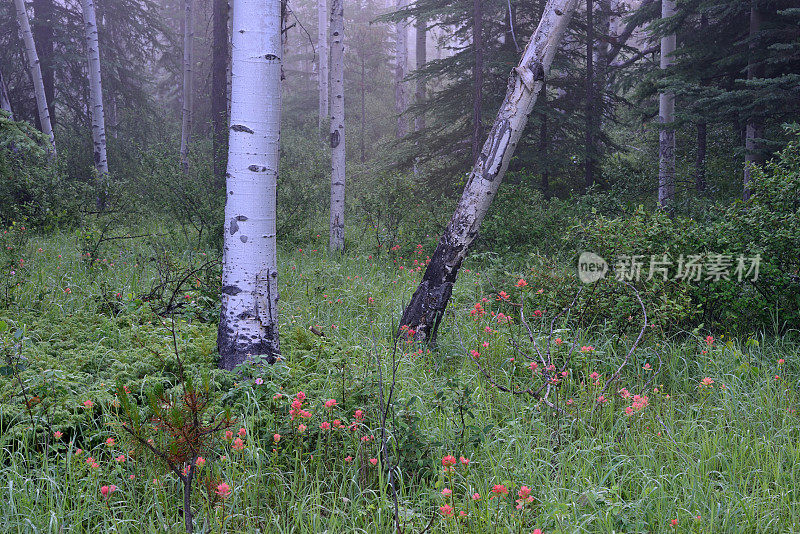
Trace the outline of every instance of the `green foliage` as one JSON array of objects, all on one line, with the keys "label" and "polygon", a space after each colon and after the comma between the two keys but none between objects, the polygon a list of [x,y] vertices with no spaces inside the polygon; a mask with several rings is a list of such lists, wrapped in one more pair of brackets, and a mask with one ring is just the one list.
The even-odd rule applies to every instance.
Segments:
[{"label": "green foliage", "polygon": [[723,210],[714,231],[715,241],[729,253],[751,256],[760,255],[762,260],[758,279],[747,286],[728,287],[727,299],[717,304],[723,308],[735,306],[737,320],[748,321],[750,325],[770,323],[779,330],[789,325],[797,325],[800,317],[800,219],[800,127],[794,125],[785,127],[792,141],[765,166],[752,168],[751,199],[744,204],[736,203]]},{"label": "green foliage", "polygon": [[[572,341],[594,348],[571,356],[568,379],[548,397],[566,414],[560,415],[529,395],[509,395],[492,386],[464,349],[478,349],[481,363],[499,385],[523,388],[539,383],[522,353],[536,354],[514,304],[522,302],[537,343],[543,343],[558,302],[570,298],[574,267],[544,256],[531,257],[524,271],[499,255],[470,258],[462,273],[435,349],[401,339],[397,351],[397,379],[386,427],[388,458],[380,454],[382,407],[377,383],[381,368],[386,397],[391,384],[393,338],[398,314],[422,275],[404,253],[372,260],[364,243],[337,262],[310,247],[280,251],[282,361],[270,366],[255,359],[233,373],[215,370],[215,326],[194,315],[175,313],[175,331],[134,296],[146,292],[158,278],[147,239],[104,241],[97,262],[80,259],[81,249],[72,233],[44,238],[33,234],[19,247],[30,269],[15,304],[0,313],[8,328],[0,337],[14,347],[13,331],[23,329],[19,375],[29,392],[25,398],[17,381],[0,375],[0,486],[12,489],[0,505],[0,513],[10,526],[31,525],[40,530],[70,524],[120,532],[176,532],[183,522],[180,478],[147,456],[118,425],[120,414],[130,413],[129,425],[151,426],[154,414],[173,427],[187,421],[173,346],[178,346],[190,387],[208,397],[206,422],[229,411],[237,420],[231,439],[216,439],[200,469],[192,500],[197,530],[330,532],[393,531],[393,501],[388,484],[386,458],[393,466],[404,530],[446,532],[456,528],[475,533],[511,530],[665,530],[673,517],[689,529],[741,532],[790,528],[797,520],[792,493],[776,489],[797,487],[796,457],[797,345],[791,338],[738,342],[717,334],[709,345],[700,330],[681,341],[668,341],[653,328],[606,394],[608,401],[595,410],[602,382],[616,372],[632,341],[614,329],[610,313],[625,309],[612,299],[586,301],[597,318],[576,331],[580,305],[555,330],[564,343],[551,347],[560,363]],[[641,246],[680,234],[682,226],[643,212],[634,218],[631,233]],[[622,224],[609,217],[589,234],[589,217],[575,233],[612,246],[625,242]],[[161,243],[175,259],[201,254],[177,238]],[[624,411],[632,402],[617,391],[648,395],[650,405],[631,416]],[[185,450],[169,446],[170,434],[149,429],[147,435],[177,459]],[[112,310],[97,299],[106,291],[123,294],[120,305]],[[305,395],[301,406],[312,416],[291,419],[290,411],[301,390]],[[522,485],[531,488],[533,500],[516,509]],[[37,431],[33,431],[25,402],[34,396]],[[228,483],[232,494],[223,500],[214,485]],[[504,484],[510,493],[489,498],[495,484]],[[488,312],[478,318],[468,312],[480,301]],[[442,470],[442,457],[455,456],[454,470]],[[455,518],[443,519],[441,506],[453,506]],[[621,291],[616,296],[636,308],[636,299]],[[563,284],[546,283],[531,267]],[[106,498],[100,492],[103,485],[117,486]],[[714,379],[713,387],[698,387],[704,377]],[[510,294],[510,300],[496,300],[500,289]],[[402,244],[401,250],[417,248],[415,242]],[[49,421],[58,438],[39,421]],[[498,312],[514,320],[499,321]]]},{"label": "green foliage", "polygon": [[361,166],[353,179],[354,200],[353,205],[356,219],[355,225],[362,226],[362,244],[367,245],[375,251],[388,251],[394,246],[398,245],[402,247],[416,243],[429,242],[437,237],[430,235],[431,228],[441,227],[450,204],[426,187],[425,181],[412,173],[385,172],[378,176],[366,166]]},{"label": "green foliage", "polygon": [[76,203],[74,187],[66,185],[62,174],[48,151],[50,142],[46,137],[26,122],[16,122],[11,120],[6,112],[0,111],[0,225],[7,225],[15,221],[25,222],[37,228],[49,229],[76,222],[78,204]]},{"label": "green foliage", "polygon": [[554,254],[558,254],[563,246],[562,235],[571,218],[580,212],[567,202],[557,199],[546,200],[540,191],[530,186],[519,183],[515,184],[511,183],[501,187],[481,227],[480,237],[476,243],[477,250],[490,251],[500,254],[513,253],[522,253],[534,251]]},{"label": "green foliage", "polygon": [[328,214],[330,187],[330,170],[329,151],[321,149],[316,130],[308,125],[298,129],[284,130],[281,135],[281,152],[277,199],[279,208],[277,214],[277,233],[280,239],[288,244],[307,243],[314,230],[310,223]]}]

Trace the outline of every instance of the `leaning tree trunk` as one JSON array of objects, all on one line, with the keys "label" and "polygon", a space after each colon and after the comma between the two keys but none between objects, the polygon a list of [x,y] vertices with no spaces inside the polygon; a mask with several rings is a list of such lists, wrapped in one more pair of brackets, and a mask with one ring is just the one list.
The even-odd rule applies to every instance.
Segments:
[{"label": "leaning tree trunk", "polygon": [[[422,105],[426,98],[426,83],[424,78],[419,77],[419,71],[425,66],[427,59],[427,45],[426,24],[425,20],[418,16],[416,20],[415,30],[416,36],[415,56],[416,56],[415,68],[418,76],[416,82],[415,101],[418,106]],[[424,113],[420,110],[415,120],[415,131],[425,130],[425,118]]]},{"label": "leaning tree trunk", "polygon": [[227,69],[229,49],[228,20],[228,0],[213,0],[213,31],[212,74],[211,101],[213,168],[215,183],[219,189],[223,189],[225,184],[225,160],[227,144]]},{"label": "leaning tree trunk", "polygon": [[[397,130],[396,134],[398,138],[404,137],[408,132],[408,121],[404,114],[407,104],[405,78],[407,74],[406,70],[407,66],[408,58],[407,33],[404,21],[399,21],[396,23],[395,62],[395,111],[398,115],[397,122]],[[396,0],[396,6],[397,10],[403,9],[407,4],[407,0]]]},{"label": "leaning tree trunk", "polygon": [[279,353],[276,241],[276,201],[280,138],[282,45],[281,36],[281,0],[237,0],[233,12],[231,118],[228,155],[221,307],[221,316],[218,333],[219,367],[230,370],[252,356],[265,356],[272,363]]},{"label": "leaning tree trunk", "polygon": [[344,30],[343,7],[343,0],[331,0],[330,39],[331,50],[330,57],[331,61],[330,144],[332,152],[331,190],[330,209],[330,226],[329,247],[331,251],[344,251],[344,236],[345,182],[346,176],[345,167],[344,90],[344,49],[343,38]]},{"label": "leaning tree trunk", "polygon": [[13,120],[14,118],[13,112],[8,95],[7,89],[5,83],[2,73],[0,70],[0,109],[9,113],[11,119]]},{"label": "leaning tree trunk", "polygon": [[[746,202],[750,197],[750,189],[749,184],[751,179],[752,165],[763,163],[763,158],[760,149],[759,139],[763,137],[763,122],[756,109],[753,115],[748,118],[746,129],[745,147],[746,151],[743,184],[743,198]],[[751,5],[749,29],[749,54],[747,72],[747,79],[751,80],[763,77],[764,70],[763,64],[758,57],[758,35],[761,29],[762,15],[758,5],[758,0],[751,0]]]},{"label": "leaning tree trunk", "polygon": [[325,122],[329,115],[329,95],[330,91],[329,86],[330,75],[329,71],[330,61],[329,32],[329,20],[330,14],[328,10],[328,0],[318,0],[318,68],[319,114],[318,123],[320,135],[324,138],[325,126]]},{"label": "leaning tree trunk", "polygon": [[183,75],[182,118],[181,139],[180,158],[182,171],[184,175],[188,173],[188,147],[191,133],[192,123],[193,93],[193,81],[194,19],[193,15],[194,9],[194,0],[184,0],[184,37],[183,60]]},{"label": "leaning tree trunk", "polygon": [[[659,96],[659,166],[658,199],[659,207],[670,213],[674,212],[675,192],[675,148],[674,115],[675,99],[673,91],[662,91]],[[660,69],[667,70],[674,62],[672,56],[676,47],[676,35],[672,33],[661,38],[660,63]],[[662,20],[671,17],[675,14],[675,0],[662,0]]]},{"label": "leaning tree trunk", "polygon": [[52,153],[56,153],[55,142],[47,104],[41,70],[24,0],[14,0],[18,22],[25,47],[25,53],[34,88],[39,120],[42,132],[51,139]]},{"label": "leaning tree trunk", "polygon": [[103,209],[105,202],[105,189],[109,171],[106,153],[106,136],[104,115],[98,33],[94,4],[94,0],[82,0],[82,7],[84,24],[88,65],[90,97],[90,110],[92,126],[93,154],[95,167],[97,174],[99,195],[98,196],[98,207]]},{"label": "leaning tree trunk", "polygon": [[501,182],[551,65],[554,55],[576,6],[577,0],[548,0],[539,24],[525,49],[519,64],[510,74],[506,95],[482,150],[474,164],[461,198],[451,219],[440,239],[422,280],[405,310],[400,324],[416,330],[416,339],[434,341],[439,323],[449,300],[460,267],[467,254]]}]

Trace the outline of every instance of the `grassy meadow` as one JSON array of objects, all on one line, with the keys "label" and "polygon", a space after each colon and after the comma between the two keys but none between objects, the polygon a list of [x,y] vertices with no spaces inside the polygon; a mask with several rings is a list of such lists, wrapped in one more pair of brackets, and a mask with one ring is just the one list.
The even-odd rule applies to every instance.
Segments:
[{"label": "grassy meadow", "polygon": [[[730,338],[724,331],[675,332],[649,324],[635,351],[625,360],[644,320],[634,298],[626,329],[601,320],[583,321],[582,308],[593,306],[589,291],[550,325],[572,295],[553,295],[556,289],[538,284],[540,263],[521,257],[490,261],[479,257],[464,266],[435,346],[418,345],[397,327],[433,243],[411,243],[386,251],[359,243],[341,257],[327,255],[324,234],[302,247],[284,245],[279,258],[281,360],[273,365],[252,363],[233,374],[215,369],[219,268],[215,253],[194,249],[183,235],[107,240],[81,234],[29,235],[16,226],[5,234],[0,337],[4,360],[0,366],[0,532],[184,532],[182,487],[175,473],[123,428],[126,406],[144,415],[141,424],[160,447],[170,440],[148,412],[148,391],[163,385],[162,398],[182,399],[187,381],[204,386],[208,400],[207,418],[224,422],[196,464],[191,497],[196,532],[395,532],[398,522],[402,532],[520,533],[625,532],[769,533],[800,531],[800,436],[797,412],[797,338],[792,331],[781,337]],[[523,391],[544,384],[536,350],[551,352],[561,371],[544,399]],[[606,384],[621,366],[619,378]]]}]

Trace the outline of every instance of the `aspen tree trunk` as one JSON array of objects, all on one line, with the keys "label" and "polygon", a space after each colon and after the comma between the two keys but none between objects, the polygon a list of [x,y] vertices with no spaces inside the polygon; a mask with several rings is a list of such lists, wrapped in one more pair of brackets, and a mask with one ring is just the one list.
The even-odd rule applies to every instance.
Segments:
[{"label": "aspen tree trunk", "polygon": [[98,30],[95,11],[94,0],[82,0],[82,6],[87,54],[89,79],[90,99],[90,108],[94,162],[98,177],[99,194],[98,199],[98,208],[103,208],[105,203],[105,190],[109,172],[106,151],[106,137],[100,64]]},{"label": "aspen tree trunk", "polygon": [[7,90],[3,76],[0,70],[0,109],[9,113],[11,120],[14,120],[13,110],[12,110]]},{"label": "aspen tree trunk", "polygon": [[[675,193],[675,134],[673,125],[674,121],[674,94],[670,91],[662,91],[659,96],[659,166],[658,199],[659,207],[671,213],[674,209]],[[660,68],[666,71],[674,62],[672,56],[676,47],[676,37],[674,33],[661,38],[660,63]],[[662,0],[662,20],[675,15],[675,0]]]},{"label": "aspen tree trunk", "polygon": [[329,97],[330,91],[329,87],[330,75],[329,69],[330,63],[329,28],[329,21],[330,13],[328,10],[328,0],[318,0],[318,80],[319,102],[319,131],[324,140],[326,128],[325,123],[329,116]]},{"label": "aspen tree trunk", "polygon": [[482,116],[482,97],[483,75],[483,52],[482,35],[483,19],[482,0],[473,0],[473,29],[474,67],[473,78],[474,82],[473,99],[473,124],[472,147],[472,163],[476,161],[480,147],[480,142],[483,137]]},{"label": "aspen tree trunk", "polygon": [[[396,22],[395,73],[395,110],[398,116],[397,123],[397,137],[402,139],[408,132],[408,123],[407,119],[403,114],[407,108],[406,88],[404,80],[408,72],[406,72],[408,59],[407,34],[406,27],[403,21]],[[407,0],[396,0],[397,11],[407,6]]]},{"label": "aspen tree trunk", "polygon": [[[746,149],[744,174],[743,179],[743,198],[746,202],[750,197],[751,165],[763,163],[763,156],[759,153],[760,145],[758,139],[763,138],[763,122],[757,115],[749,117],[746,127],[745,149]],[[759,9],[758,0],[751,0],[751,5],[749,29],[749,54],[747,72],[747,79],[751,80],[763,77],[763,64],[757,56],[758,48],[758,35],[761,29],[762,19],[762,13]],[[758,113],[758,109],[754,112]]]},{"label": "aspen tree trunk", "polygon": [[706,164],[707,142],[707,123],[703,121],[698,123],[697,124],[697,149],[695,165],[695,180],[696,190],[699,194],[705,192],[707,187],[706,178]]},{"label": "aspen tree trunk", "polygon": [[56,154],[55,141],[47,104],[41,70],[24,0],[14,0],[19,27],[25,47],[25,53],[34,88],[39,120],[42,132],[51,139],[52,153]]},{"label": "aspen tree trunk", "polygon": [[183,89],[181,141],[180,156],[182,171],[184,174],[188,174],[188,147],[191,133],[192,123],[193,93],[194,20],[194,0],[184,0],[184,38],[183,61]]},{"label": "aspen tree trunk", "polygon": [[221,306],[221,315],[218,334],[219,367],[230,370],[251,356],[264,355],[272,363],[279,354],[276,240],[276,199],[278,170],[281,104],[282,21],[280,0],[236,0],[233,12],[231,118],[227,174]]},{"label": "aspen tree trunk", "polygon": [[[418,17],[415,24],[416,41],[415,54],[416,58],[415,67],[418,72],[425,66],[427,59],[427,45],[426,22],[422,18]],[[415,100],[417,105],[424,103],[426,96],[426,84],[425,80],[421,78],[417,78],[416,85]],[[415,119],[415,131],[419,131],[425,129],[425,119],[424,114],[420,112]]]},{"label": "aspen tree trunk", "polygon": [[221,190],[225,185],[225,171],[227,131],[228,124],[227,115],[227,69],[229,49],[228,42],[229,38],[228,29],[228,0],[213,0],[213,34],[211,99],[213,170],[215,182]]},{"label": "aspen tree trunk", "polygon": [[[544,198],[550,199],[549,168],[549,162],[548,149],[549,145],[548,122],[548,117],[547,113],[541,113],[541,119],[539,145],[540,157],[543,161],[543,167],[541,179],[541,187]],[[543,107],[547,106],[547,91],[546,80],[542,80],[541,97],[543,101]]]},{"label": "aspen tree trunk", "polygon": [[462,196],[450,221],[441,237],[419,285],[405,310],[400,324],[415,330],[417,339],[435,341],[436,331],[452,292],[452,287],[462,264],[496,193],[550,68],[554,55],[576,6],[577,0],[548,0],[539,24],[526,47],[518,66],[511,71],[506,95],[480,154],[473,166]]},{"label": "aspen tree trunk", "polygon": [[365,148],[366,124],[366,107],[365,103],[366,83],[366,61],[364,57],[361,57],[360,72],[360,116],[361,128],[359,141],[360,159],[361,163],[366,161]]},{"label": "aspen tree trunk", "polygon": [[330,39],[331,78],[330,127],[330,144],[332,152],[331,190],[330,211],[330,226],[329,247],[331,251],[344,251],[344,230],[345,186],[346,175],[344,113],[344,50],[343,37],[344,33],[343,0],[331,0]]},{"label": "aspen tree trunk", "polygon": [[39,59],[46,100],[52,126],[56,125],[56,119],[54,102],[55,90],[54,45],[53,38],[54,0],[33,0],[32,4],[34,11],[34,15],[32,23],[32,31]]}]

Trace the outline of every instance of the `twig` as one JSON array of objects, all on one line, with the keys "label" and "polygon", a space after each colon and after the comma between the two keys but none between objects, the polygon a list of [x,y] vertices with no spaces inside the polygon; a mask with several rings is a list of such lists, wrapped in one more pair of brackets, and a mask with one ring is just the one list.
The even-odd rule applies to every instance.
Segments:
[{"label": "twig", "polygon": [[[373,350],[376,356],[378,371],[378,382],[379,400],[381,407],[381,417],[380,422],[381,428],[381,455],[388,470],[388,482],[392,492],[394,511],[394,519],[396,532],[399,534],[403,533],[399,515],[399,506],[394,475],[394,468],[389,460],[388,445],[388,441],[386,427],[386,421],[391,404],[396,384],[396,375],[398,364],[396,356],[397,344],[399,338],[399,334],[395,334],[392,353],[392,382],[388,396],[384,403],[384,392],[382,370],[382,360],[378,355],[378,351],[373,337]],[[395,332],[399,329],[394,329]]]},{"label": "twig", "polygon": [[622,282],[633,290],[642,310],[644,319],[642,327],[638,336],[615,373],[611,376],[602,389],[600,393],[600,396],[604,395],[612,383],[618,379],[623,369],[627,364],[631,356],[641,340],[648,325],[647,318],[646,308],[637,289],[630,283],[623,281]]}]

